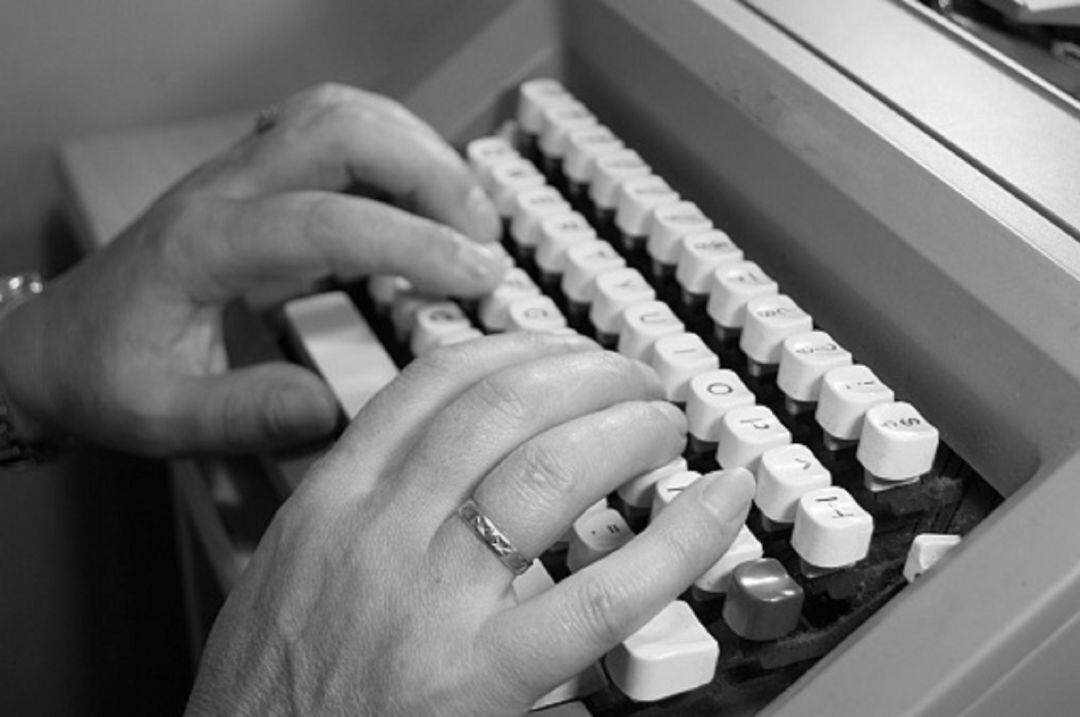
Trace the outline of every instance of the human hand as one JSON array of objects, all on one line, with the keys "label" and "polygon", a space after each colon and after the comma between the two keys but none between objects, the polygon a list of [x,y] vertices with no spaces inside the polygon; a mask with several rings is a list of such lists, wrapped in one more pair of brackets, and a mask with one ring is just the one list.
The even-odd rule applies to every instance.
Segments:
[{"label": "human hand", "polygon": [[687,433],[683,414],[666,401],[653,371],[579,337],[516,333],[465,343],[422,356],[363,408],[338,443],[314,468],[276,517],[220,615],[207,644],[188,714],[506,715],[523,713],[544,693],[579,672],[651,618],[722,555],[744,521],[754,485],[746,472],[708,475],[691,486],[628,545],[519,606],[511,588],[512,574],[456,515],[456,509],[471,496],[525,557],[535,558],[561,536],[580,512],[628,479],[670,461],[682,451]]},{"label": "human hand", "polygon": [[[337,425],[338,409],[330,391],[316,375],[296,365],[268,364],[229,372],[223,344],[222,313],[227,301],[270,282],[380,273],[401,274],[431,294],[479,295],[496,287],[505,271],[504,260],[481,244],[499,238],[499,216],[454,151],[427,125],[392,100],[343,86],[327,85],[297,95],[282,103],[274,126],[243,140],[178,183],[111,244],[47,287],[43,295],[14,309],[0,325],[0,385],[4,386],[21,426],[74,435],[134,451],[159,455],[202,451],[247,450],[310,440],[327,434]],[[388,193],[397,206],[339,192],[357,181]]]}]

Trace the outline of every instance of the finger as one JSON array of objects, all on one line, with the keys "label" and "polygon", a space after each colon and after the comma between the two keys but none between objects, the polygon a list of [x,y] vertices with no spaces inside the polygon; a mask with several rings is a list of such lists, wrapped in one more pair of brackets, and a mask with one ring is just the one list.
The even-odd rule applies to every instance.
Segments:
[{"label": "finger", "polygon": [[550,428],[623,402],[661,399],[663,391],[655,374],[649,367],[611,352],[588,352],[539,359],[503,370],[478,382],[433,419],[403,469],[402,491],[405,499],[424,511],[437,515],[448,515],[470,496],[478,481],[516,448]]},{"label": "finger", "polygon": [[[485,514],[526,558],[533,560],[557,540],[586,508],[631,478],[660,466],[681,454],[686,442],[686,422],[683,413],[667,401],[647,402],[636,401],[619,404],[554,427],[516,449],[478,485],[472,496]],[[505,588],[513,576],[454,514],[450,516],[436,537],[432,548],[462,562],[461,569],[476,576],[472,584]]]},{"label": "finger", "polygon": [[493,618],[485,632],[485,644],[492,653],[493,664],[506,664],[537,693],[576,674],[634,632],[685,589],[727,550],[745,520],[754,490],[753,476],[742,468],[705,475],[655,518],[648,528],[620,550],[568,577],[550,590]]},{"label": "finger", "polygon": [[179,245],[166,258],[171,264],[187,269],[181,273],[184,284],[197,299],[218,302],[270,281],[311,279],[331,275],[348,278],[375,273],[400,274],[410,279],[419,290],[440,295],[476,296],[494,289],[508,267],[504,256],[448,227],[373,200],[321,192],[297,192],[250,200],[217,202],[201,210],[212,230],[178,234]]},{"label": "finger", "polygon": [[231,371],[222,375],[176,381],[166,400],[170,402],[169,412],[180,425],[176,433],[185,437],[185,448],[195,452],[243,452],[296,445],[329,436],[338,424],[340,410],[329,388],[314,374],[296,365],[271,363]]},{"label": "finger", "polygon": [[[394,470],[404,457],[414,451],[432,418],[476,383],[507,368],[541,358],[584,352],[600,352],[599,345],[579,335],[560,335],[530,332],[516,332],[481,339],[437,350],[416,359],[405,368],[400,376],[372,399],[361,411],[326,459],[327,466],[333,468],[320,477],[320,489],[337,498],[370,488],[377,475]],[[358,471],[354,468],[362,462],[365,470]]]},{"label": "finger", "polygon": [[313,189],[339,191],[358,180],[389,192],[400,203],[439,222],[446,223],[475,240],[483,242],[497,241],[501,225],[493,205],[477,184],[461,157],[424,122],[393,100],[345,86],[327,84],[284,102],[275,130],[259,136],[237,150],[233,161],[222,167],[221,181],[239,196]]},{"label": "finger", "polygon": [[438,133],[426,122],[399,102],[385,95],[341,83],[325,82],[299,91],[284,100],[279,106],[279,114],[274,126],[279,126],[295,113],[309,112],[313,109],[333,105],[338,102],[345,101],[361,102],[372,111],[383,113],[390,119],[405,125],[411,125],[419,131],[427,132],[438,138]]}]

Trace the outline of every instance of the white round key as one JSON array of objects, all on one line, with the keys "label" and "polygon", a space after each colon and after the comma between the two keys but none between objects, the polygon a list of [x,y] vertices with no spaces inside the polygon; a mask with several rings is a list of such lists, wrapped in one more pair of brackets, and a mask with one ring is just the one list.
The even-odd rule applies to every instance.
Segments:
[{"label": "white round key", "polygon": [[654,519],[663,510],[681,495],[684,491],[701,478],[701,473],[694,471],[688,470],[666,475],[660,479],[654,484],[650,520]]},{"label": "white round key", "polygon": [[618,688],[634,702],[652,702],[695,689],[713,681],[720,652],[718,642],[699,621],[687,603],[674,600],[643,626],[610,651],[604,659],[608,674]]},{"label": "white round key", "polygon": [[659,376],[664,389],[667,400],[675,402],[686,402],[689,390],[689,383],[694,376],[719,368],[719,357],[704,342],[697,334],[684,332],[659,338],[653,345],[651,364]]},{"label": "white round key", "polygon": [[549,78],[540,78],[523,82],[519,88],[517,119],[520,126],[526,133],[538,134],[542,126],[542,109],[554,102],[562,101],[572,97],[565,87],[557,80]]},{"label": "white round key", "polygon": [[764,365],[774,365],[779,363],[781,347],[784,340],[789,336],[812,331],[813,323],[811,316],[804,311],[787,295],[776,295],[751,299],[746,305],[746,318],[739,344],[740,348],[751,360]]},{"label": "white round key", "polygon": [[651,362],[652,347],[660,337],[685,332],[684,324],[666,303],[659,301],[648,301],[634,304],[624,309],[621,322],[622,326],[618,343],[618,352],[627,357],[647,363]]},{"label": "white round key", "polygon": [[553,216],[570,214],[572,210],[571,206],[557,190],[549,186],[543,186],[525,190],[517,194],[514,201],[514,208],[510,226],[510,236],[519,247],[535,247],[540,238],[539,226],[542,219]]},{"label": "white round key", "polygon": [[[591,511],[605,510],[610,507],[606,496],[599,499],[584,510],[578,517],[579,518]],[[555,544],[562,548],[566,548],[573,537],[573,525],[571,525]]]},{"label": "white round key", "polygon": [[412,285],[406,278],[400,276],[385,274],[373,275],[368,278],[367,290],[370,297],[378,310],[383,311],[388,310],[392,304],[395,297],[399,291],[406,292],[411,291]]},{"label": "white round key", "polygon": [[570,181],[580,184],[587,184],[591,182],[595,168],[595,160],[598,156],[624,148],[625,144],[604,125],[596,125],[571,131],[567,137],[563,165],[564,173]]},{"label": "white round key", "polygon": [[677,265],[682,248],[681,241],[684,236],[707,231],[713,228],[713,223],[694,202],[680,201],[656,207],[653,212],[645,249],[653,261],[659,264],[673,267]]},{"label": "white round key", "polygon": [[689,234],[682,239],[675,275],[677,282],[686,293],[705,296],[709,293],[716,269],[723,265],[732,264],[743,261],[743,252],[724,231],[711,229],[704,232]]},{"label": "white round key", "polygon": [[831,474],[804,444],[790,444],[773,448],[763,453],[756,474],[756,490],[754,501],[763,515],[777,523],[789,524],[794,522],[798,501],[805,493],[831,485]]},{"label": "white round key", "polygon": [[507,160],[520,158],[519,154],[506,138],[495,136],[476,138],[466,145],[465,155],[470,166],[477,178],[484,184],[483,179],[494,165]]},{"label": "white round key", "polygon": [[459,306],[452,301],[440,301],[423,306],[416,311],[414,318],[414,328],[410,341],[410,349],[414,355],[421,356],[438,346],[442,337],[472,328],[471,322]]},{"label": "white round key", "polygon": [[695,375],[689,383],[686,405],[686,411],[689,433],[700,441],[707,442],[718,442],[721,420],[724,414],[735,408],[755,405],[756,398],[752,391],[745,385],[735,372],[728,369],[716,369]]},{"label": "white round key", "polygon": [[566,252],[570,245],[598,237],[596,231],[579,212],[571,212],[546,218],[540,222],[540,237],[535,256],[538,267],[547,274],[562,275],[565,266]]},{"label": "white round key", "polygon": [[516,267],[509,270],[502,282],[496,289],[489,294],[481,298],[478,313],[480,322],[485,329],[492,332],[507,330],[509,323],[508,308],[514,300],[525,297],[540,295],[540,290],[524,270]]},{"label": "white round key", "polygon": [[549,332],[559,330],[567,327],[567,321],[565,317],[551,298],[545,295],[537,295],[516,299],[511,302],[507,309],[508,324],[507,331],[530,331]]},{"label": "white round key", "polygon": [[778,291],[778,284],[764,273],[755,262],[745,261],[719,267],[714,273],[706,307],[706,311],[714,323],[721,327],[732,329],[741,328],[745,322],[745,305],[752,299],[765,296],[776,295]]},{"label": "white round key", "polygon": [[555,586],[555,582],[539,559],[534,559],[529,568],[523,573],[514,578],[511,585],[518,603],[523,603],[545,592]]},{"label": "white round key", "polygon": [[485,334],[475,327],[469,327],[456,332],[444,335],[438,337],[432,349],[463,343],[476,339],[482,338]]},{"label": "white round key", "polygon": [[654,174],[628,179],[622,183],[618,191],[616,203],[615,224],[624,235],[632,237],[644,237],[648,235],[650,214],[653,209],[679,201],[679,194],[661,177]]},{"label": "white round key", "polygon": [[853,357],[826,333],[819,330],[790,336],[785,339],[782,346],[776,385],[791,399],[803,402],[816,402],[820,394],[821,381],[825,373],[834,368],[851,365]]},{"label": "white round key", "polygon": [[513,214],[518,194],[526,190],[539,188],[545,186],[546,179],[530,160],[520,158],[508,160],[492,167],[489,173],[486,187],[500,215],[504,218],[510,218]]},{"label": "white round key", "polygon": [[541,111],[542,121],[538,145],[541,152],[550,159],[561,161],[566,151],[568,134],[572,131],[598,125],[597,119],[583,103],[575,102],[552,103]]},{"label": "white round key", "polygon": [[655,484],[662,479],[668,476],[688,471],[688,465],[685,458],[679,457],[662,466],[638,476],[619,487],[617,491],[619,496],[626,505],[635,508],[644,509],[651,508],[653,499]]},{"label": "white round key", "polygon": [[721,419],[717,445],[716,458],[721,467],[727,469],[741,467],[755,472],[760,456],[770,448],[791,443],[792,435],[771,410],[765,406],[755,405],[735,408],[726,412]]},{"label": "white round key", "polygon": [[731,574],[737,566],[745,562],[763,557],[763,547],[761,543],[745,524],[740,529],[734,541],[722,557],[694,582],[695,587],[708,593],[717,594],[725,593],[730,583]]},{"label": "white round key", "polygon": [[911,404],[904,402],[877,404],[867,411],[864,417],[856,458],[873,477],[886,481],[905,481],[922,475],[931,469],[939,443],[939,432]]},{"label": "white round key", "polygon": [[608,270],[596,276],[593,300],[589,315],[591,321],[599,334],[618,334],[621,330],[621,315],[623,310],[634,304],[656,300],[655,290],[637,270],[629,267]]},{"label": "white round key", "polygon": [[806,493],[799,499],[790,544],[806,562],[818,568],[835,569],[849,566],[865,558],[869,550],[874,525],[872,516],[863,509],[845,489],[837,486],[831,486]]},{"label": "white round key", "polygon": [[590,186],[590,197],[598,209],[613,211],[616,206],[619,188],[623,182],[633,178],[646,176],[652,173],[651,169],[638,153],[632,150],[624,149],[603,154],[595,159],[593,180]]},{"label": "white round key", "polygon": [[884,403],[892,403],[895,394],[867,366],[856,364],[829,370],[822,378],[818,404],[815,414],[816,421],[827,434],[842,440],[855,440],[859,438],[865,413],[873,406]]},{"label": "white round key", "polygon": [[913,540],[902,573],[906,581],[910,583],[937,564],[947,553],[961,543],[961,537],[956,535],[924,533],[916,536]]},{"label": "white round key", "polygon": [[633,538],[633,534],[623,518],[616,510],[608,508],[601,510],[589,510],[574,522],[566,559],[568,569],[575,572],[613,552],[627,543]]},{"label": "white round key", "polygon": [[433,297],[421,294],[413,290],[398,290],[390,307],[390,319],[394,329],[395,337],[400,341],[409,341],[414,328],[414,321],[416,314],[421,308],[429,305],[436,301]]},{"label": "white round key", "polygon": [[592,302],[594,294],[594,278],[601,273],[626,266],[626,261],[608,242],[600,240],[590,240],[576,243],[567,249],[565,256],[565,264],[561,287],[568,300],[576,303],[587,304]]}]

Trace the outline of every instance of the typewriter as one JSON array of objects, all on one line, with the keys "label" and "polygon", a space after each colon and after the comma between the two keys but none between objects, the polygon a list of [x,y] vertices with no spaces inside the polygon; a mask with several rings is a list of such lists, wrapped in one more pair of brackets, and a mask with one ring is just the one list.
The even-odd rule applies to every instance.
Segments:
[{"label": "typewriter", "polygon": [[750,520],[724,558],[697,581],[685,601],[668,608],[606,659],[607,680],[593,676],[557,693],[585,698],[595,714],[713,714],[717,706],[770,700],[957,542],[1000,502],[1001,496],[948,446],[914,404],[899,399],[888,383],[844,348],[721,228],[666,180],[557,80],[542,77],[520,85],[516,114],[500,134],[468,141],[462,152],[505,219],[504,249],[515,265],[497,290],[469,305],[417,294],[401,277],[374,277],[358,287],[295,299],[284,306],[284,323],[294,354],[326,377],[350,416],[406,362],[435,348],[502,331],[578,331],[657,370],[669,399],[686,409],[691,435],[684,458],[632,481],[577,520],[566,543],[551,550],[542,559],[547,584],[618,548],[703,471],[740,468],[755,472],[758,490]]},{"label": "typewriter", "polygon": [[[595,714],[999,714],[1022,705],[1065,714],[1073,708],[1079,573],[1080,430],[1080,111],[1075,102],[916,2],[897,0],[700,0],[671,3],[601,0],[594,2],[516,2],[435,66],[406,74],[391,90],[460,148],[507,217],[505,248],[517,265],[505,287],[476,304],[431,303],[391,276],[302,296],[259,316],[267,350],[308,362],[326,375],[349,413],[418,352],[497,330],[576,330],[653,364],[692,425],[685,462],[640,478],[582,516],[616,537],[634,532],[697,472],[735,465],[754,473],[760,489],[747,526],[728,555],[642,633],[536,707]],[[582,529],[546,554],[522,594],[558,580],[608,549]],[[676,679],[637,680],[632,668],[674,625],[691,657]],[[284,494],[305,465],[306,457],[274,456],[266,470]],[[361,350],[372,372],[356,378],[333,359],[342,344]],[[852,526],[852,542],[819,540],[831,516]],[[250,341],[237,341],[237,361],[258,359]],[[914,440],[898,454],[887,448],[900,433]],[[244,521],[223,510],[230,531]]]}]

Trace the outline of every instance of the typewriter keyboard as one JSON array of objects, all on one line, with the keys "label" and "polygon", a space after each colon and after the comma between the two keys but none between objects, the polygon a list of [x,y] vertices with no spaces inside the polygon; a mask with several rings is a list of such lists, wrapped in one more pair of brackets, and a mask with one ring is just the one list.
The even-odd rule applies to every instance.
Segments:
[{"label": "typewriter keyboard", "polygon": [[[502,331],[577,331],[657,369],[669,399],[687,412],[690,438],[683,458],[630,482],[582,515],[564,539],[545,554],[515,586],[521,600],[620,547],[704,471],[749,470],[758,484],[751,515],[728,552],[683,595],[581,677],[561,686],[536,705],[557,714],[751,714],[771,700],[957,542],[1001,500],[944,442],[913,399],[896,395],[888,380],[844,348],[739,243],[671,185],[558,81],[539,78],[519,87],[517,115],[497,133],[468,142],[463,154],[505,220],[504,248],[515,264],[500,287],[477,302],[459,303],[420,296],[400,277],[380,276],[342,290],[291,301],[283,312],[297,354],[324,374],[350,416],[412,357],[446,345]],[[359,375],[346,366],[370,367]]]}]

